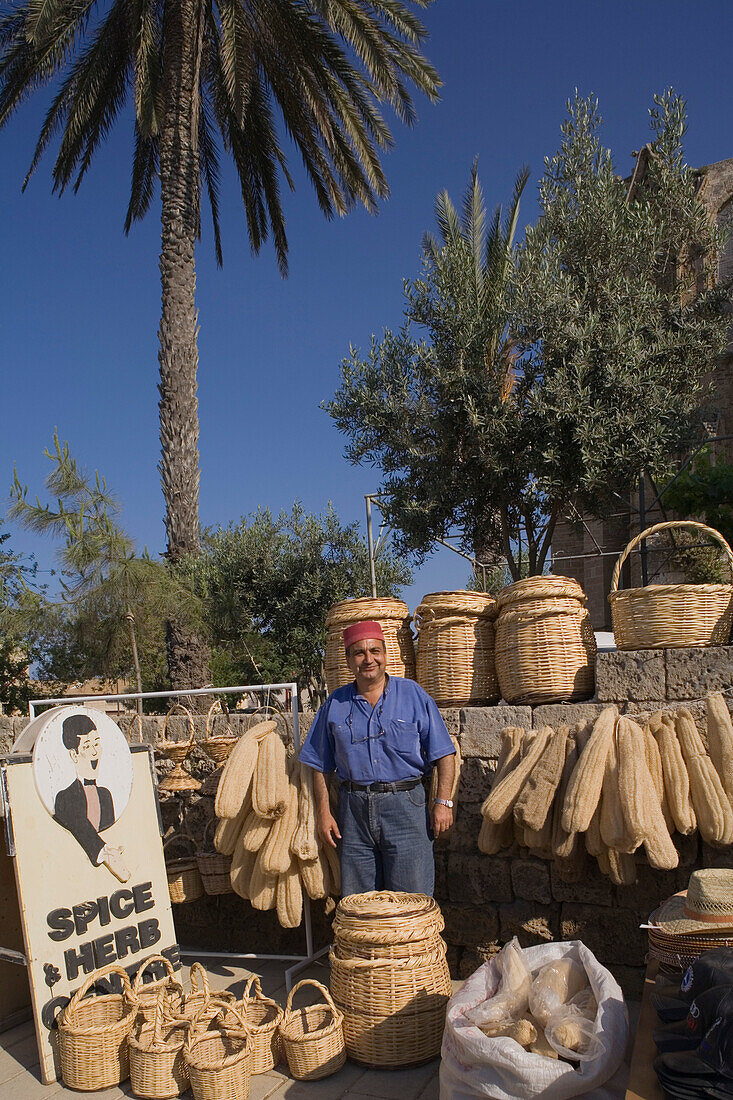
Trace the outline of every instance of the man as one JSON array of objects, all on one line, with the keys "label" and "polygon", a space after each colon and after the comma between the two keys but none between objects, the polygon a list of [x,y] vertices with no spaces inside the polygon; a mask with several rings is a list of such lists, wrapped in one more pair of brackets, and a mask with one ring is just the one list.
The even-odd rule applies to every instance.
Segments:
[{"label": "man", "polygon": [[[343,896],[382,888],[432,895],[434,886],[433,838],[453,825],[451,793],[455,749],[435,703],[415,681],[387,675],[385,637],[378,622],[361,622],[344,630],[346,659],[355,681],[333,692],[317,714],[300,753],[300,760],[314,770],[314,789],[318,833],[323,843],[339,848]],[[424,778],[434,764],[438,771],[438,795],[431,817],[428,813]],[[331,812],[325,775],[336,770],[339,781],[337,820]]]},{"label": "man", "polygon": [[98,833],[114,825],[115,813],[112,795],[108,789],[97,785],[96,776],[101,755],[100,736],[91,718],[85,714],[76,714],[65,719],[62,725],[62,740],[78,776],[71,785],[57,793],[54,804],[54,819],[72,834],[84,850],[93,865],[105,864],[120,881],[127,881],[129,874],[124,864],[122,849],[107,846]]}]

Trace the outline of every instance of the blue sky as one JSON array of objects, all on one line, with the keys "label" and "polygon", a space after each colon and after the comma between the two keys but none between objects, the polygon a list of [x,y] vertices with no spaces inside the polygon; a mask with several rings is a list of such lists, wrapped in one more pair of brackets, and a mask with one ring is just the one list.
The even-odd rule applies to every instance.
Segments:
[{"label": "blue sky", "polygon": [[[340,361],[351,344],[365,348],[372,333],[400,323],[402,279],[417,272],[421,234],[432,227],[435,195],[444,188],[459,202],[475,155],[489,208],[508,199],[519,166],[527,162],[533,171],[523,207],[524,222],[536,214],[535,193],[544,158],[557,148],[565,101],[575,88],[599,97],[606,141],[622,174],[632,170],[631,152],[648,140],[648,110],[654,93],[672,84],[688,101],[687,162],[696,166],[733,156],[731,125],[733,12],[730,0],[437,0],[423,17],[431,35],[425,50],[445,82],[437,107],[418,99],[419,123],[410,131],[394,122],[396,148],[384,160],[392,195],[375,218],[359,210],[336,222],[325,222],[290,150],[298,191],[285,197],[291,276],[280,279],[271,247],[251,257],[234,172],[224,171],[222,206],[224,269],[216,269],[208,224],[197,255],[200,336],[201,514],[203,524],[225,523],[262,505],[278,511],[299,498],[310,511],[321,511],[332,500],[343,520],[364,521],[364,493],[378,489],[378,471],[350,467],[343,458],[343,440],[319,406],[338,386]],[[42,92],[0,132],[2,359],[3,409],[0,449],[0,496],[9,489],[14,462],[33,493],[40,490],[47,465],[42,455],[56,428],[85,467],[101,470],[124,503],[123,523],[154,554],[164,548],[163,504],[158,475],[157,366],[159,208],[125,238],[122,229],[128,196],[132,125],[129,113],[113,133],[76,195],[51,195],[51,156],[44,160],[24,195],[20,189],[48,99]],[[445,549],[426,562],[405,597],[413,607],[427,591],[464,586],[468,568]],[[14,530],[13,547],[34,551],[44,569],[53,564],[52,545]]]}]

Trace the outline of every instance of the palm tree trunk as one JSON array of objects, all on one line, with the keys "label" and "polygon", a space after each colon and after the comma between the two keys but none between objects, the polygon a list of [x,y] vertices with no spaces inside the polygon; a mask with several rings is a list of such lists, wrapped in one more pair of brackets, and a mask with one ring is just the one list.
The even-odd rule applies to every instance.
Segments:
[{"label": "palm tree trunk", "polygon": [[[195,250],[199,213],[198,91],[202,30],[202,5],[196,0],[165,0],[164,117],[160,147],[162,230],[160,265],[162,293],[162,313],[159,333],[161,477],[166,507],[167,558],[174,564],[187,554],[199,554],[199,475],[197,373],[198,367]],[[172,619],[167,623],[166,640],[170,677],[174,688],[202,686],[210,682],[208,645],[182,622]]]}]

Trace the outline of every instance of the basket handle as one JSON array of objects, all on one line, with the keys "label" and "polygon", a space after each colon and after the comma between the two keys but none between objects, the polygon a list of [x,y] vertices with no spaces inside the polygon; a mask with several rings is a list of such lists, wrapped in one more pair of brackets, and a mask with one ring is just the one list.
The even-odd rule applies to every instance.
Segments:
[{"label": "basket handle", "polygon": [[169,721],[176,711],[181,711],[186,718],[190,729],[190,736],[188,742],[189,748],[195,740],[195,725],[193,717],[189,709],[180,702],[175,702],[169,709],[164,716],[163,731],[163,741],[167,740],[167,730]]},{"label": "basket handle", "polygon": [[611,583],[610,594],[617,592],[621,569],[626,559],[633,549],[643,540],[658,532],[672,528],[688,528],[708,534],[720,544],[726,555],[732,572],[733,572],[733,551],[723,536],[716,530],[700,522],[691,520],[683,521],[668,521],[655,524],[647,528],[632,539],[620,555],[614,567]]},{"label": "basket handle", "polygon": [[333,1001],[328,989],[315,979],[310,979],[306,978],[297,983],[291,991],[287,999],[285,1012],[289,1015],[292,1011],[292,1004],[295,994],[302,988],[308,985],[312,986],[319,990],[336,1020],[340,1015],[339,1011]]},{"label": "basket handle", "polygon": [[173,977],[173,968],[170,960],[160,954],[156,954],[149,957],[139,968],[136,973],[132,986],[133,993],[137,996],[143,981],[143,975],[150,964],[157,963],[163,963],[168,972],[168,977]]},{"label": "basket handle", "polygon": [[[187,841],[192,845],[193,854],[195,854],[197,847],[195,840],[189,833],[174,833],[164,841],[162,846],[164,851],[168,845],[175,841]],[[198,965],[193,963],[191,970],[193,970],[193,965]]]},{"label": "basket handle", "polygon": [[212,835],[212,825],[215,830],[217,824],[217,820],[215,816],[212,816],[207,823],[203,832],[202,837],[201,851],[208,851],[215,852],[216,850],[213,842],[207,847],[208,842]]},{"label": "basket handle", "polygon": [[62,1020],[72,1015],[79,1003],[97,981],[112,974],[117,974],[122,978],[123,994],[132,1004],[138,1000],[133,992],[126,972],[118,963],[111,963],[106,966],[91,973],[74,994],[63,1012]]},{"label": "basket handle", "polygon": [[216,698],[209,709],[206,717],[205,734],[205,738],[209,739],[212,735],[214,716],[217,711],[225,716],[227,721],[227,727],[230,731],[230,718],[228,709],[223,701],[219,698]]},{"label": "basket handle", "polygon": [[137,722],[139,726],[139,739],[138,743],[142,744],[144,740],[143,733],[143,728],[142,717],[136,711],[128,728],[128,737],[131,744],[132,742],[132,733],[135,723]]},{"label": "basket handle", "polygon": [[266,712],[263,720],[270,718],[270,711],[274,715],[276,712],[284,716],[285,714],[285,709],[282,703],[277,698],[272,698],[266,704],[262,704],[248,713],[246,731],[251,728],[253,718],[262,712]]},{"label": "basket handle", "polygon": [[[264,995],[261,985],[259,975],[253,974],[247,982],[240,1003],[244,1008],[249,1000],[257,1000],[264,1004],[274,1005],[281,1014],[282,1010],[276,1001],[271,998]],[[252,995],[249,990],[255,990]]]},{"label": "basket handle", "polygon": [[[205,1001],[210,1000],[210,987],[207,973],[201,962],[195,961],[190,968],[189,978],[192,992],[203,992]],[[199,977],[201,981],[201,985],[199,988]]]}]

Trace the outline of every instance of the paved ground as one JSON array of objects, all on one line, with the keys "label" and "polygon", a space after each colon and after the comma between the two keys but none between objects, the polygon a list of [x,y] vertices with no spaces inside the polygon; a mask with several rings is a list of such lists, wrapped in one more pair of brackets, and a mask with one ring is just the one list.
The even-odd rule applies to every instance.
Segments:
[{"label": "paved ground", "polygon": [[[283,1097],[293,1100],[338,1100],[342,1097],[406,1100],[438,1100],[438,1080],[439,1058],[427,1065],[400,1071],[366,1070],[347,1061],[343,1069],[330,1078],[310,1083],[295,1081],[288,1075],[285,1065],[270,1073],[252,1077],[250,1087],[250,1100],[279,1100]],[[32,1023],[28,1022],[0,1035],[0,1100],[47,1100],[73,1096],[78,1099],[82,1094],[66,1088],[60,1083],[44,1086],[40,1080],[35,1034]],[[249,971],[207,961],[206,965],[213,987],[230,989],[241,997]],[[284,1005],[286,994],[283,978],[283,964],[257,965],[265,993]],[[105,1099],[133,1096],[129,1081],[119,1087],[92,1094]],[[328,985],[328,965],[316,963],[301,976],[314,977]]]}]

